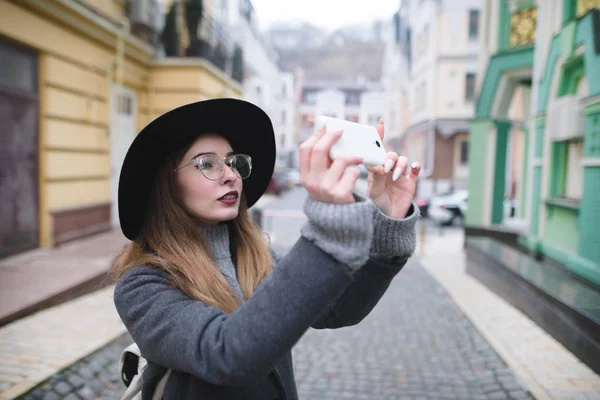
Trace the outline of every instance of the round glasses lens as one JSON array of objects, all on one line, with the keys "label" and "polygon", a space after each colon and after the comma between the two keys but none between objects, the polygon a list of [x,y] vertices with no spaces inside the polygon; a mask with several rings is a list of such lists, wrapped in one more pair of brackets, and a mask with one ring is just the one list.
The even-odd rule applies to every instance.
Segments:
[{"label": "round glasses lens", "polygon": [[199,158],[196,164],[198,169],[203,173],[205,177],[211,180],[217,180],[221,178],[223,166],[221,161],[218,156],[214,155],[204,155]]},{"label": "round glasses lens", "polygon": [[249,177],[251,172],[251,164],[249,158],[243,155],[236,155],[230,158],[229,164],[230,168],[232,168],[240,178],[245,179]]}]

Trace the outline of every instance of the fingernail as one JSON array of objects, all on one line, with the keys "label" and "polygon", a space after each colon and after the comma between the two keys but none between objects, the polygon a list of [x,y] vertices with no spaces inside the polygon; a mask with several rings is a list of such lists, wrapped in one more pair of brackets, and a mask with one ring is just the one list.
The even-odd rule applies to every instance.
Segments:
[{"label": "fingernail", "polygon": [[397,168],[394,171],[392,178],[394,182],[395,181],[400,177],[401,173],[401,169]]},{"label": "fingernail", "polygon": [[420,167],[421,166],[420,163],[416,162],[415,162],[411,164],[411,168],[415,169]]},{"label": "fingernail", "polygon": [[378,124],[384,124],[383,118],[382,120],[381,118],[378,122]]},{"label": "fingernail", "polygon": [[384,172],[387,174],[390,170],[391,172],[392,166],[393,168],[394,163],[392,159],[388,159],[385,163],[384,168]]}]

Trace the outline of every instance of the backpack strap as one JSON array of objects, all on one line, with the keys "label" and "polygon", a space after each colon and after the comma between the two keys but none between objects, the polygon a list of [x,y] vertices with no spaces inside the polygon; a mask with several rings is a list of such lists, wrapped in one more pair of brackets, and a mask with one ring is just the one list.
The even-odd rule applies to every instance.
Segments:
[{"label": "backpack strap", "polygon": [[[142,382],[143,374],[147,366],[147,360],[142,356],[139,348],[135,342],[122,351],[120,358],[120,366],[121,378],[127,388],[120,400],[141,400]],[[155,388],[152,400],[161,400],[166,386],[167,381],[170,375],[171,371],[170,368],[160,380]]]}]

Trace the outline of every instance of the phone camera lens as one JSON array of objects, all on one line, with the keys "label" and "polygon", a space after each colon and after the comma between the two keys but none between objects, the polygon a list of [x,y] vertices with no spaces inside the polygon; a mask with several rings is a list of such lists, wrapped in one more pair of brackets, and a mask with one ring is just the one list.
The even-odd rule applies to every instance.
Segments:
[{"label": "phone camera lens", "polygon": [[381,147],[380,143],[378,142],[380,141],[376,141],[375,144],[378,146],[376,147]]}]

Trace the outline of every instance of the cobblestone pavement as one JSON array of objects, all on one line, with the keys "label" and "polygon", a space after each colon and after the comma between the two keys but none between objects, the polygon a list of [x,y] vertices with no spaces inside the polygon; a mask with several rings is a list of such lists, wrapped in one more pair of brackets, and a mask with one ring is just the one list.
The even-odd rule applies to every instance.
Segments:
[{"label": "cobblestone pavement", "polygon": [[[445,292],[416,261],[412,261],[393,282],[383,299],[368,317],[357,326],[334,330],[309,330],[293,350],[298,389],[301,399],[327,400],[344,399],[531,399],[530,395],[520,386],[512,372],[483,338]],[[121,351],[132,340],[126,334],[108,346],[55,376],[22,399],[117,399],[124,388],[118,376],[118,358]]]},{"label": "cobblestone pavement", "polygon": [[511,371],[479,333],[437,282],[427,274],[414,259],[395,279],[381,301],[368,317],[357,326],[334,330],[320,331],[312,330],[303,337],[294,351],[298,388],[301,399],[490,399],[527,399],[532,398],[519,384]]},{"label": "cobblestone pavement", "polygon": [[128,334],[124,334],[100,350],[88,356],[66,369],[54,375],[46,382],[19,398],[25,400],[56,400],[63,399],[68,400],[95,399],[118,400],[126,388],[120,379],[119,364],[119,358],[123,349],[133,341]]}]

